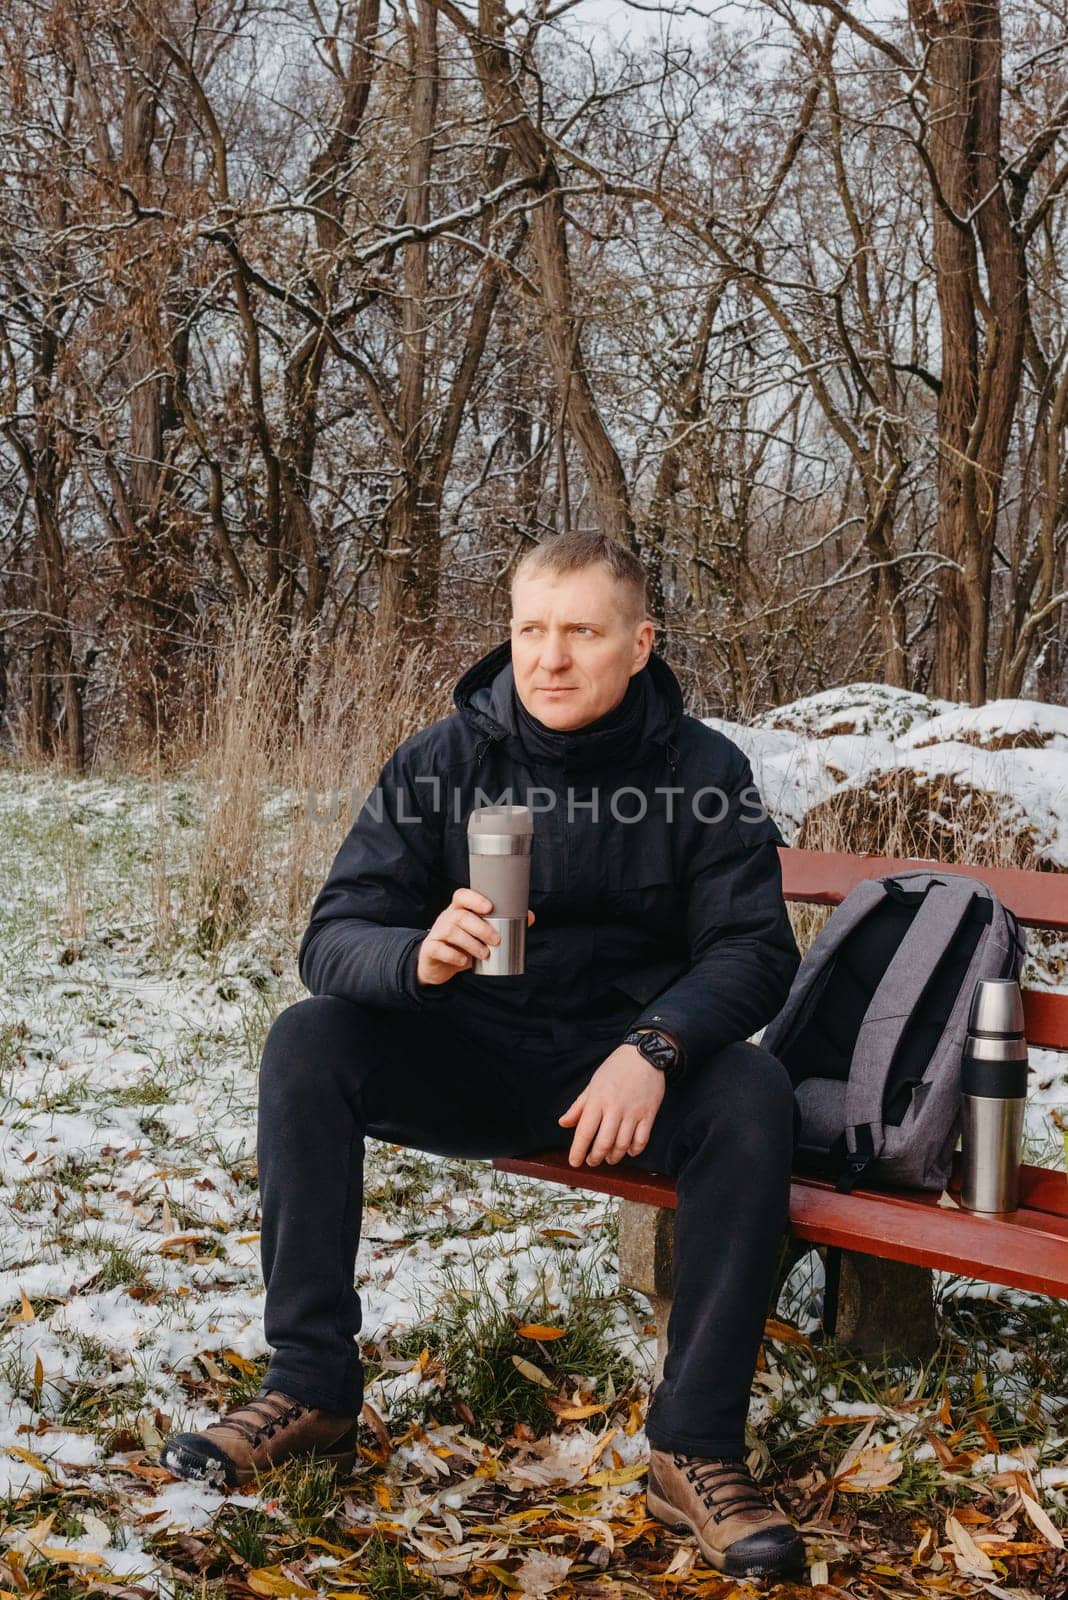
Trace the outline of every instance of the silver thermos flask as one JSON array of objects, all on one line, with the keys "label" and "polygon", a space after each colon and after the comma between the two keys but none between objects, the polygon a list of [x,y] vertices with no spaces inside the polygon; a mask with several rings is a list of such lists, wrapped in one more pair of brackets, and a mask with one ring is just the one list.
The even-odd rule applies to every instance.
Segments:
[{"label": "silver thermos flask", "polygon": [[973,996],[961,1070],[962,1112],[962,1165],[961,1204],[969,1210],[994,1214],[1008,1212],[1018,1208],[1021,1148],[1027,1089],[1028,1059],[1021,990],[1015,978],[980,980]]},{"label": "silver thermos flask", "polygon": [[533,833],[532,811],[522,804],[481,807],[471,813],[468,823],[470,886],[487,897],[494,907],[486,918],[501,936],[499,944],[491,945],[488,957],[475,959],[472,972],[488,976],[520,975],[525,972],[525,946]]}]

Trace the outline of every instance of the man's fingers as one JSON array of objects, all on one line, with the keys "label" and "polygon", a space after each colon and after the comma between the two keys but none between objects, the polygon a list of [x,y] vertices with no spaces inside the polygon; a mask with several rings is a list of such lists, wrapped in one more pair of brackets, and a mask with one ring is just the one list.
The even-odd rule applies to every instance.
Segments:
[{"label": "man's fingers", "polygon": [[583,1091],[572,1103],[564,1113],[558,1118],[558,1122],[564,1124],[568,1124],[579,1116],[585,1103],[585,1091]]},{"label": "man's fingers", "polygon": [[606,1158],[611,1163],[617,1162],[629,1153],[629,1147],[632,1141],[634,1132],[634,1126],[628,1118],[622,1118],[614,1142]]},{"label": "man's fingers", "polygon": [[493,928],[491,924],[471,911],[458,911],[452,925],[457,928],[462,928],[485,944],[492,943],[499,943],[500,935],[497,929]]},{"label": "man's fingers", "polygon": [[588,1164],[597,1164],[611,1152],[615,1143],[620,1120],[620,1113],[606,1110],[602,1115],[599,1132],[587,1159]]},{"label": "man's fingers", "polygon": [[599,1125],[601,1114],[600,1108],[587,1103],[576,1129],[569,1156],[569,1163],[575,1167],[588,1160],[587,1151]]},{"label": "man's fingers", "polygon": [[456,967],[463,967],[473,961],[473,957],[465,951],[457,948],[441,939],[427,939],[426,944],[428,956],[432,960]]},{"label": "man's fingers", "polygon": [[640,1154],[647,1144],[651,1129],[651,1124],[646,1120],[640,1120],[637,1125],[627,1153],[633,1156]]},{"label": "man's fingers", "polygon": [[445,948],[454,947],[473,957],[484,957],[488,952],[488,946],[475,935],[462,928],[454,928],[444,936]]},{"label": "man's fingers", "polygon": [[451,902],[452,907],[463,907],[485,916],[492,911],[493,903],[487,896],[466,886],[460,886],[454,891]]}]

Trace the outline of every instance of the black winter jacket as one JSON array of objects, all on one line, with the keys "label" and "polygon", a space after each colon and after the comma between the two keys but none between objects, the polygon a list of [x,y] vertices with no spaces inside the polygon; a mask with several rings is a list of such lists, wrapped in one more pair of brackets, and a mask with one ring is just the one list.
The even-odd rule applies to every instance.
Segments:
[{"label": "black winter jacket", "polygon": [[[687,1071],[728,1043],[748,1037],[781,1009],[800,959],[783,900],[777,846],[785,841],[763,807],[745,753],[725,735],[684,714],[678,680],[657,654],[632,678],[621,706],[588,727],[559,735],[529,715],[515,693],[508,640],[478,661],[455,685],[455,712],[405,740],[394,752],[343,843],[314,904],[297,960],[308,991],[386,1007],[437,1007],[467,1033],[522,1045],[524,1035],[552,1025],[561,1049],[595,1036],[607,1042],[635,1024],[659,1024],[682,1042]],[[438,987],[417,980],[418,944],[457,886],[469,884],[466,821],[475,804],[528,803],[535,813],[530,902],[536,919],[527,934],[526,971],[522,976],[489,978],[466,970]]]}]

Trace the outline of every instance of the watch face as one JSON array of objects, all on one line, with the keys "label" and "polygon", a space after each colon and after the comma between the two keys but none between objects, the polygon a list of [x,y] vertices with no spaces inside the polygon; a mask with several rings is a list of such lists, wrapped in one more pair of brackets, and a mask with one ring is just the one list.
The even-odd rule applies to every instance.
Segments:
[{"label": "watch face", "polygon": [[656,1031],[634,1036],[634,1041],[642,1054],[661,1070],[669,1069],[676,1064],[678,1053],[672,1042]]}]

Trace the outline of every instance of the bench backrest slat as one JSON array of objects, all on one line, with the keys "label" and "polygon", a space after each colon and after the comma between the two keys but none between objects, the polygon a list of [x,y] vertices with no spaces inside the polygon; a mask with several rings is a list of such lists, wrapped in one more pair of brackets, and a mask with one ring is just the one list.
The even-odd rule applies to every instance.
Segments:
[{"label": "bench backrest slat", "polygon": [[[780,847],[784,897],[792,902],[838,905],[860,881],[899,872],[936,867],[943,872],[969,874],[984,881],[1024,925],[1068,932],[1068,874],[941,863],[924,859],[865,856]],[[1039,1048],[1068,1050],[1068,995],[1026,988],[1023,992],[1028,1043]]]},{"label": "bench backrest slat", "polygon": [[1022,923],[1068,932],[1068,874],[942,863],[932,860],[867,856],[780,847],[784,894],[789,900],[836,905],[861,881],[903,871],[928,869],[971,875],[985,882]]}]

